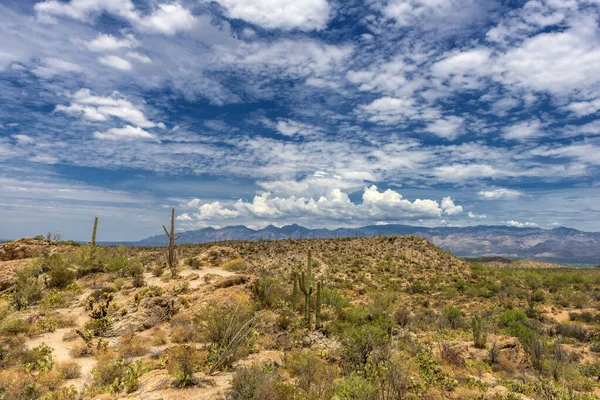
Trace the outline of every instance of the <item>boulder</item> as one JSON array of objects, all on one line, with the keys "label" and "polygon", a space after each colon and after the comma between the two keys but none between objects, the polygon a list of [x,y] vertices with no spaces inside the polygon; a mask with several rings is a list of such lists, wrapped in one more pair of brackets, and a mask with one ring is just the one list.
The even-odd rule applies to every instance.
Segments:
[{"label": "boulder", "polygon": [[107,337],[115,337],[124,335],[126,333],[146,330],[164,322],[168,321],[178,312],[180,305],[175,298],[163,296],[161,297],[153,297],[142,299],[137,307],[132,308],[123,316],[116,317],[111,327],[104,336]]}]

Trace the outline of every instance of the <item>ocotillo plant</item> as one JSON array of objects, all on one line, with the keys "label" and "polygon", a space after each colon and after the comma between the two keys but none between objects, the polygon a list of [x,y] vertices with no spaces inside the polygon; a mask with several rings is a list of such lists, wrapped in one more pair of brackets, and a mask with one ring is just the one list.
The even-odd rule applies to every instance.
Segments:
[{"label": "ocotillo plant", "polygon": [[316,302],[315,309],[315,329],[318,330],[321,328],[321,317],[322,295],[322,283],[320,280],[317,284]]},{"label": "ocotillo plant", "polygon": [[174,242],[180,238],[179,234],[176,238],[174,235],[174,221],[175,219],[174,214],[175,212],[173,207],[172,210],[170,233],[163,224],[163,228],[167,236],[169,237],[168,256],[167,262],[173,278],[178,275],[177,274],[175,263],[175,246]]},{"label": "ocotillo plant", "polygon": [[96,215],[93,227],[92,237],[91,244],[93,246],[95,246],[96,242],[96,235],[98,222],[98,218]]},{"label": "ocotillo plant", "polygon": [[312,266],[311,253],[309,250],[308,256],[308,260],[307,271],[306,276],[302,270],[299,283],[301,291],[303,292],[305,299],[305,309],[304,311],[306,323],[310,330],[310,301],[311,295],[313,291],[312,274]]}]

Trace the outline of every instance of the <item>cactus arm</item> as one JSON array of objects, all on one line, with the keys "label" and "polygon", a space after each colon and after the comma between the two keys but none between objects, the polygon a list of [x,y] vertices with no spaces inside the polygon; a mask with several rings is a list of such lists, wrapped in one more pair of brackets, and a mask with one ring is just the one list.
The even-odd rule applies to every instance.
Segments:
[{"label": "cactus arm", "polygon": [[168,232],[166,227],[163,225],[163,228],[167,236],[170,237],[170,236],[169,232]]}]

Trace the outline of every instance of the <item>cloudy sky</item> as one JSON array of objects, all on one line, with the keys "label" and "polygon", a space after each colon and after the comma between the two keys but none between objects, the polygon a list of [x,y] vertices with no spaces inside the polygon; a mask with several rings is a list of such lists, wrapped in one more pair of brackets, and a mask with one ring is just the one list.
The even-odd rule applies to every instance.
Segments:
[{"label": "cloudy sky", "polygon": [[456,225],[566,226],[591,231],[600,231],[600,0],[557,0],[535,1],[449,0],[0,0],[0,239],[58,231],[68,238],[87,240],[94,215],[100,215],[99,240],[137,240],[159,232],[175,206],[180,229],[243,224],[254,227],[295,223],[311,227],[333,227],[391,223],[431,226]]}]

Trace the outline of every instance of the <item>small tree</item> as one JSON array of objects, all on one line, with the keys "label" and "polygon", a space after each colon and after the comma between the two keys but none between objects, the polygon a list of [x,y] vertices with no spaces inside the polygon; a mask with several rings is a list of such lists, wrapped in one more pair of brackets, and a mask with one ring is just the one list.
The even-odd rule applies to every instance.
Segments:
[{"label": "small tree", "polygon": [[461,319],[462,317],[462,313],[459,308],[455,307],[448,307],[442,310],[442,315],[447,323],[450,325],[452,329],[457,329],[460,324]]}]

